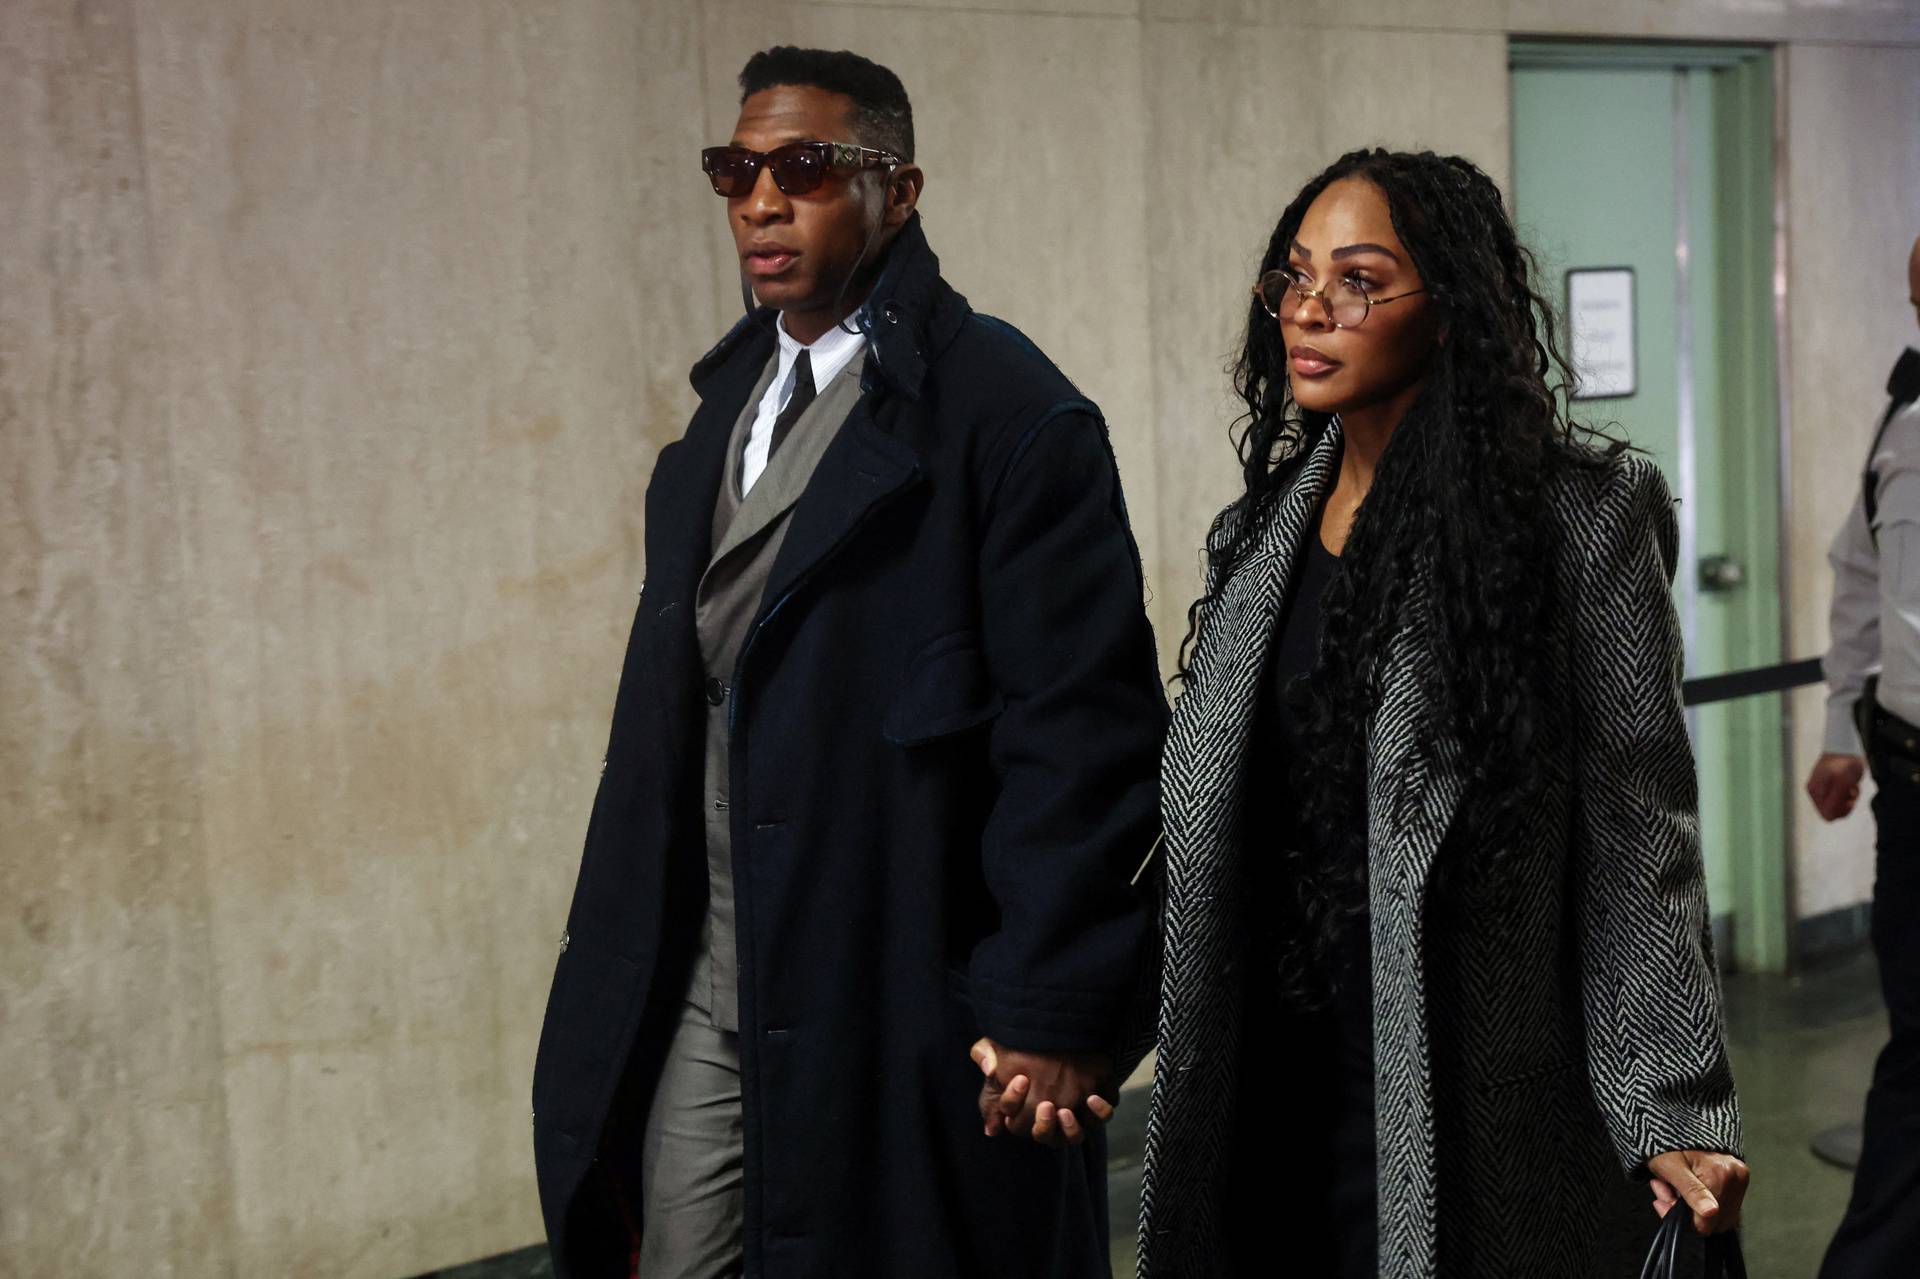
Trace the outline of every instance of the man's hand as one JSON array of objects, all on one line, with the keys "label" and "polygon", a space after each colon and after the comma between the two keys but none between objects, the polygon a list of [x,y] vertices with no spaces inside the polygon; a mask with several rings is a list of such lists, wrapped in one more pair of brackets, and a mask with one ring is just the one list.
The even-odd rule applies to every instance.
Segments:
[{"label": "man's hand", "polygon": [[1858,755],[1827,753],[1818,758],[1809,776],[1806,788],[1820,816],[1830,822],[1846,817],[1853,809],[1860,793],[1860,783],[1865,771],[1865,759]]},{"label": "man's hand", "polygon": [[1080,1145],[1091,1127],[1107,1122],[1114,1112],[1115,1104],[1107,1098],[1118,1094],[1111,1060],[1103,1054],[1048,1055],[1013,1051],[985,1037],[975,1043],[970,1054],[985,1076],[978,1102],[986,1135],[994,1136],[1006,1130],[1050,1146]]},{"label": "man's hand", "polygon": [[1648,1161],[1655,1209],[1663,1218],[1683,1199],[1692,1211],[1694,1230],[1702,1234],[1722,1233],[1736,1229],[1750,1176],[1747,1165],[1739,1159],[1720,1153],[1685,1150],[1663,1153]]}]

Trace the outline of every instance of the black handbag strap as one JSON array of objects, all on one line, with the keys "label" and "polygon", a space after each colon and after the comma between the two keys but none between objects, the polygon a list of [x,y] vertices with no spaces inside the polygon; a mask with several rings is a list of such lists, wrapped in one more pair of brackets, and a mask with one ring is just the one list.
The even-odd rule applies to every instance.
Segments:
[{"label": "black handbag strap", "polygon": [[1874,526],[1877,509],[1877,475],[1873,468],[1873,461],[1891,421],[1907,405],[1920,399],[1920,351],[1907,347],[1898,359],[1889,377],[1887,388],[1890,402],[1880,422],[1869,451],[1863,478],[1863,508],[1872,542],[1878,548],[1877,531]]},{"label": "black handbag strap", "polygon": [[[1680,1279],[1679,1268],[1682,1238],[1689,1232],[1693,1212],[1682,1199],[1669,1210],[1656,1232],[1640,1274],[1640,1279]],[[1747,1272],[1737,1231],[1708,1236],[1705,1242],[1705,1279],[1747,1279]]]}]

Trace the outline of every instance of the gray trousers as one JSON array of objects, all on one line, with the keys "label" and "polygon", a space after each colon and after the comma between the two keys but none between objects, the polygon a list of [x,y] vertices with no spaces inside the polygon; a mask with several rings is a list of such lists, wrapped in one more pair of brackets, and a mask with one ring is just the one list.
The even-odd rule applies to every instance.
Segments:
[{"label": "gray trousers", "polygon": [[737,1034],[713,1028],[708,1013],[684,1003],[647,1111],[641,1147],[641,1242],[637,1279],[734,1279],[742,1273],[742,1118]]}]

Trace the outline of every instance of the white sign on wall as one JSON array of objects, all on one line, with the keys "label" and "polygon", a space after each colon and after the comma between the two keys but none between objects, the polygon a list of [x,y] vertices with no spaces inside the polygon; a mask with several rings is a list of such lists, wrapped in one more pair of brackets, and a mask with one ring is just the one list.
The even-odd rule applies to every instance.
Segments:
[{"label": "white sign on wall", "polygon": [[1633,269],[1624,267],[1571,270],[1567,274],[1567,309],[1572,361],[1575,373],[1574,399],[1580,400],[1633,396],[1638,388],[1635,354],[1635,298]]}]

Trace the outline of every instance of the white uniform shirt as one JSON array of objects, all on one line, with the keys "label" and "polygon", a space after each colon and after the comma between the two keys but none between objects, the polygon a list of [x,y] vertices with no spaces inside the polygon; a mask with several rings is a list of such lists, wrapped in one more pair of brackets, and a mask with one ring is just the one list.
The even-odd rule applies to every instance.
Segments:
[{"label": "white uniform shirt", "polygon": [[837,324],[807,348],[788,335],[782,315],[776,325],[778,366],[776,374],[762,398],[745,447],[741,472],[741,496],[748,494],[767,465],[773,425],[795,389],[794,367],[801,350],[808,350],[816,395],[866,347],[866,333],[856,327],[852,334]]},{"label": "white uniform shirt", "polygon": [[1878,479],[1876,498],[1877,549],[1866,522],[1863,499],[1857,497],[1828,554],[1836,581],[1830,615],[1831,643],[1822,666],[1829,690],[1823,750],[1835,753],[1863,753],[1851,715],[1867,676],[1879,668],[1878,701],[1887,711],[1910,722],[1920,723],[1920,402],[1905,406],[1888,424],[1870,464]]}]

